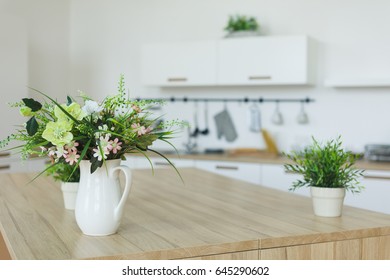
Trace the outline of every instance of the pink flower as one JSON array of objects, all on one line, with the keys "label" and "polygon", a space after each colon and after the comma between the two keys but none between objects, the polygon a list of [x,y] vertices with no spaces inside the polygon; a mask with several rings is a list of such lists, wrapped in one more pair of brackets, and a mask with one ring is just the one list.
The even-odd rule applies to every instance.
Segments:
[{"label": "pink flower", "polygon": [[140,124],[138,123],[136,124],[132,124],[131,127],[137,132],[138,136],[144,135],[144,134],[148,133],[148,128],[147,130],[144,126],[140,126]]},{"label": "pink flower", "polygon": [[72,165],[76,162],[77,162],[80,157],[81,156],[77,154],[77,150],[73,150],[69,152],[66,156],[65,161],[69,163],[71,165]]},{"label": "pink flower", "polygon": [[134,104],[130,107],[136,112],[139,113],[143,112],[142,111],[142,109],[138,106]]},{"label": "pink flower", "polygon": [[75,148],[79,146],[79,143],[74,141],[75,142],[72,142],[66,145],[65,147],[68,151],[70,153],[72,151],[76,151],[77,153],[77,148]]},{"label": "pink flower", "polygon": [[112,152],[115,154],[120,150],[123,148],[120,145],[123,143],[121,142],[117,142],[119,141],[118,138],[115,138],[115,140],[111,141],[110,142]]}]

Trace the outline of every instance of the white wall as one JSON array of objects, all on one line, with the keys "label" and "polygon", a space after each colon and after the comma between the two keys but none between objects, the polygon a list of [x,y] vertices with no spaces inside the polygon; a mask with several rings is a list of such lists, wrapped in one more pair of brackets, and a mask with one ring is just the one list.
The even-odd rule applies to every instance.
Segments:
[{"label": "white wall", "polygon": [[[36,88],[45,92],[55,97],[61,97],[69,93],[70,84],[69,75],[69,32],[70,0],[59,0],[55,1],[51,0],[0,0],[0,13],[11,17],[18,18],[24,27],[26,35],[27,47],[27,59],[26,64],[28,68],[27,81],[23,81],[23,87],[29,86]],[[19,32],[11,23],[7,28],[12,32]]]},{"label": "white wall", "polygon": [[[285,150],[309,140],[311,135],[320,139],[334,137],[341,133],[346,145],[355,150],[361,151],[365,143],[390,143],[390,126],[386,124],[390,116],[390,88],[338,89],[323,87],[325,78],[366,77],[390,77],[390,19],[387,14],[390,9],[390,2],[385,0],[319,0],[315,1],[299,0],[282,1],[250,0],[237,1],[231,0],[146,0],[142,1],[128,0],[72,0],[71,5],[71,80],[72,90],[81,89],[96,97],[115,92],[119,72],[125,74],[128,87],[133,96],[167,97],[172,96],[192,96],[235,97],[239,96],[258,97],[313,97],[317,102],[306,107],[310,117],[310,124],[306,126],[296,124],[295,119],[299,109],[299,104],[280,104],[285,118],[285,126],[272,125],[270,119],[274,108],[273,104],[265,104],[261,106],[264,126],[275,136],[281,149]],[[143,43],[171,41],[186,41],[223,38],[223,29],[229,15],[238,13],[256,16],[262,27],[262,34],[270,35],[307,34],[318,43],[317,80],[316,86],[300,87],[244,87],[161,89],[144,87],[140,82],[140,49]],[[212,116],[222,109],[223,104],[213,104],[210,108],[210,137],[198,139],[200,147],[262,147],[263,143],[259,134],[249,132],[246,117],[248,106],[244,104],[228,104],[240,137],[235,143],[229,143],[215,138],[215,126]],[[177,117],[192,121],[194,106],[189,104],[166,106],[167,117]],[[175,142],[179,145],[186,139],[179,139]]]}]

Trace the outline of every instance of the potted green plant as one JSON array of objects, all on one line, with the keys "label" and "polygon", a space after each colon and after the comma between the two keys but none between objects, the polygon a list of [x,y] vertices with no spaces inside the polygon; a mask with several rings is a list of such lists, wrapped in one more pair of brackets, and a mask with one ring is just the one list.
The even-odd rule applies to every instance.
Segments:
[{"label": "potted green plant", "polygon": [[241,15],[236,15],[234,16],[230,15],[229,18],[228,22],[224,29],[225,31],[229,31],[227,37],[247,36],[258,35],[258,33],[260,26],[257,21],[254,17],[249,17]]},{"label": "potted green plant", "polygon": [[358,180],[364,171],[354,168],[358,156],[342,148],[341,136],[336,139],[328,141],[324,144],[319,143],[316,139],[313,138],[313,143],[301,152],[294,152],[285,155],[294,163],[289,163],[284,165],[286,171],[302,175],[303,178],[295,181],[289,190],[293,191],[302,187],[310,187],[314,213],[318,216],[329,217],[334,217],[341,216],[342,212],[342,208],[346,190],[352,193],[360,193],[364,188]]},{"label": "potted green plant", "polygon": [[63,195],[64,205],[66,209],[70,210],[74,210],[76,201],[77,192],[79,187],[80,175],[80,170],[78,166],[74,171],[74,167],[68,164],[64,163],[57,163],[59,164],[50,165],[46,172],[47,175],[53,177],[55,181],[61,181],[61,188]]}]

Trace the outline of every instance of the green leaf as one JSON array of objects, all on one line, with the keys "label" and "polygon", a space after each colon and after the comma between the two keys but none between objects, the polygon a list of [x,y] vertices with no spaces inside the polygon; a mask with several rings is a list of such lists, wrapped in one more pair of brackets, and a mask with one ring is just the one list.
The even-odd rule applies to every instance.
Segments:
[{"label": "green leaf", "polygon": [[102,167],[103,163],[103,161],[97,161],[99,160],[95,157],[92,157],[90,161],[91,163],[91,167],[90,172],[91,174],[95,172],[98,168]]},{"label": "green leaf", "polygon": [[30,108],[32,111],[33,112],[39,111],[42,107],[42,104],[39,102],[31,98],[23,98],[22,100],[26,106]]},{"label": "green leaf", "polygon": [[71,105],[73,102],[70,96],[67,96],[67,106]]},{"label": "green leaf", "polygon": [[35,135],[38,130],[38,126],[39,127],[37,122],[35,118],[36,117],[32,117],[27,121],[26,125],[26,129],[29,136],[31,136]]}]

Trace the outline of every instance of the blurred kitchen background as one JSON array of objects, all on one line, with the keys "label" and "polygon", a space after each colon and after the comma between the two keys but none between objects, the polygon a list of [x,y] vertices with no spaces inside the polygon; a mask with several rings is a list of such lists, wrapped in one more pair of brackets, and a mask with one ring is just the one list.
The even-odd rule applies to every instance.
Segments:
[{"label": "blurred kitchen background", "polygon": [[[329,139],[342,135],[345,146],[356,152],[363,152],[365,144],[374,143],[390,144],[390,126],[386,124],[390,118],[390,44],[389,19],[390,2],[385,0],[346,0],[342,1],[330,0],[307,1],[303,0],[282,1],[250,0],[237,1],[229,0],[146,0],[142,1],[128,0],[103,1],[99,0],[0,0],[1,57],[1,99],[7,101],[15,101],[28,94],[27,85],[36,88],[62,100],[68,95],[77,95],[77,90],[81,90],[98,99],[115,92],[119,75],[123,73],[131,96],[142,98],[218,98],[311,99],[315,102],[304,103],[304,110],[308,117],[308,124],[298,124],[297,117],[302,110],[300,102],[279,102],[279,110],[283,117],[283,124],[276,124],[272,121],[276,108],[276,102],[265,102],[257,104],[261,117],[261,127],[266,129],[275,140],[280,151],[302,148],[314,136],[318,139]],[[260,36],[307,36],[311,41],[309,73],[313,78],[310,83],[299,85],[233,85],[162,87],[145,84],[142,72],[145,63],[142,53],[146,45],[169,43],[177,44],[206,41],[233,40],[224,38],[227,32],[223,30],[230,16],[237,14],[252,16],[260,23]],[[250,112],[253,102],[207,102],[207,121],[205,117],[206,102],[168,102],[161,110],[155,110],[156,114],[163,114],[166,119],[178,118],[189,122],[193,133],[197,117],[199,130],[209,129],[207,135],[199,135],[195,140],[199,150],[207,149],[264,148],[265,144],[260,131],[251,131]],[[217,137],[217,127],[214,117],[224,109],[228,111],[237,135],[233,141]],[[1,105],[2,138],[13,129],[9,124],[18,123],[18,114],[10,110],[7,105]],[[184,143],[190,142],[185,128],[180,138],[173,140],[178,149],[185,149]],[[194,65],[194,71],[206,71],[199,65]]]}]

